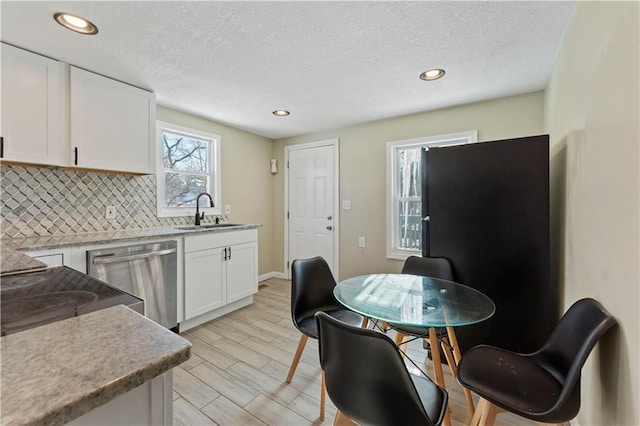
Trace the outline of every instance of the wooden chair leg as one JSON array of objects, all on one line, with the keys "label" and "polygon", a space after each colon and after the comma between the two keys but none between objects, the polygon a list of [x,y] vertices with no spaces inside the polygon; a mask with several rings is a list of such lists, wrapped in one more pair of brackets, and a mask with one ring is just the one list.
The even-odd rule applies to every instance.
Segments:
[{"label": "wooden chair leg", "polygon": [[[445,349],[445,354],[447,357],[448,363],[451,353],[451,349],[453,352],[453,361],[449,364],[452,370],[452,374],[455,379],[457,376],[457,366],[460,361],[462,356],[460,351],[455,332],[453,327],[447,327],[447,339],[450,344],[447,348],[449,349],[449,353],[447,356],[447,352]],[[475,412],[473,400],[469,389],[463,387],[463,391],[471,414],[474,415]]]},{"label": "wooden chair leg", "polygon": [[471,420],[470,425],[471,426],[477,426],[479,425],[483,410],[484,410],[485,405],[487,402],[485,399],[481,398],[480,399]]},{"label": "wooden chair leg", "polygon": [[350,419],[337,409],[336,414],[336,415],[334,419],[333,426],[355,426],[356,424]]},{"label": "wooden chair leg", "polygon": [[485,408],[483,409],[482,416],[480,420],[479,426],[493,426],[498,410],[496,406],[488,401],[486,401]]},{"label": "wooden chair leg", "polygon": [[407,339],[411,337],[410,336],[399,331],[396,331],[396,335],[394,341],[396,345],[401,351],[403,353],[406,351],[406,347],[407,343],[405,343],[406,338]]},{"label": "wooden chair leg", "polygon": [[361,326],[361,328],[368,328],[369,318],[365,316],[362,321]]},{"label": "wooden chair leg", "polygon": [[325,417],[325,411],[326,393],[326,389],[325,374],[323,370],[321,373],[321,387],[320,408],[320,414],[319,419],[321,422],[324,421]]},{"label": "wooden chair leg", "polygon": [[295,354],[287,377],[285,383],[289,384],[293,377],[300,359],[303,351],[308,339],[308,335],[302,334]]},{"label": "wooden chair leg", "polygon": [[443,337],[441,341],[441,347],[447,361],[450,370],[453,377],[456,378],[457,374],[457,368],[451,348],[447,337]]},{"label": "wooden chair leg", "polygon": [[384,321],[382,321],[380,327],[383,332],[386,332],[388,330],[389,326],[388,322]]},{"label": "wooden chair leg", "polygon": [[[436,333],[435,328],[429,328],[429,341],[431,349],[433,363],[435,375],[435,381],[437,385],[446,390],[446,386],[442,369],[439,346]],[[443,422],[443,426],[451,426],[451,421],[450,410],[448,406],[446,409],[445,416]]]}]

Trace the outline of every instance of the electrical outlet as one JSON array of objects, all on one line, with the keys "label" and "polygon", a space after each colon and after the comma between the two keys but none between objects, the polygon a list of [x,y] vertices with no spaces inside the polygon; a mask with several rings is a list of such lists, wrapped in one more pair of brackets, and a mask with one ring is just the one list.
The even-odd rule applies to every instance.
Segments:
[{"label": "electrical outlet", "polygon": [[365,248],[366,246],[366,241],[365,237],[362,237],[362,236],[358,238],[358,247],[361,248]]},{"label": "electrical outlet", "polygon": [[345,210],[351,210],[351,200],[343,200],[342,203],[342,209]]},{"label": "electrical outlet", "polygon": [[105,218],[108,219],[115,219],[116,217],[116,207],[114,206],[106,206],[105,214]]},{"label": "electrical outlet", "polygon": [[227,205],[224,206],[224,214],[227,215],[231,214],[231,206],[227,204]]}]

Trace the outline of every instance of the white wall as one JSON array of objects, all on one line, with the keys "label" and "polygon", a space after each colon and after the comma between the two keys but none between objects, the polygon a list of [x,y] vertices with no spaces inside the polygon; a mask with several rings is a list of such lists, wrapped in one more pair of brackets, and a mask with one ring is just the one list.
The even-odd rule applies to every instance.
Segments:
[{"label": "white wall", "polygon": [[545,127],[551,136],[553,213],[561,265],[559,273],[564,280],[565,308],[580,298],[592,297],[600,301],[619,320],[619,327],[607,335],[590,357],[583,371],[582,409],[577,419],[580,425],[640,425],[639,363],[640,331],[640,275],[639,271],[640,247],[640,192],[639,157],[640,153],[639,62],[639,2],[578,2],[560,50],[545,96]]}]

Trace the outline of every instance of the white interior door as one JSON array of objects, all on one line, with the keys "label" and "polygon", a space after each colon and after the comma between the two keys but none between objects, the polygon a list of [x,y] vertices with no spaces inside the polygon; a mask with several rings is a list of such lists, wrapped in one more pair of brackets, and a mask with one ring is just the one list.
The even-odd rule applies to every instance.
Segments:
[{"label": "white interior door", "polygon": [[288,255],[289,265],[296,259],[307,258],[315,256],[321,256],[327,261],[333,272],[337,274],[335,262],[336,233],[335,186],[335,157],[336,145],[329,145],[301,148],[297,149],[293,147],[289,150],[288,185]]}]

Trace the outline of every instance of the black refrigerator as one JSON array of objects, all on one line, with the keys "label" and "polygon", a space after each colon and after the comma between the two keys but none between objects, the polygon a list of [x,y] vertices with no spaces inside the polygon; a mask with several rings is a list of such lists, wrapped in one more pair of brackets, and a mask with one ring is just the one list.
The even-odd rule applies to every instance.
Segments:
[{"label": "black refrigerator", "polygon": [[435,148],[423,151],[421,171],[422,178],[423,256],[447,258],[451,262],[456,281],[479,290],[492,299],[496,306],[496,312],[491,319],[482,323],[455,329],[462,351],[482,342],[518,352],[529,352],[538,349],[545,341],[558,320],[559,294],[557,286],[550,282],[549,187],[549,135],[529,137]]}]

